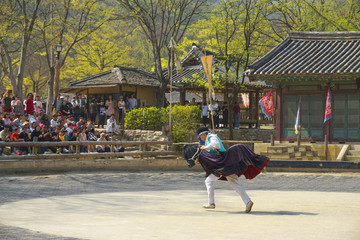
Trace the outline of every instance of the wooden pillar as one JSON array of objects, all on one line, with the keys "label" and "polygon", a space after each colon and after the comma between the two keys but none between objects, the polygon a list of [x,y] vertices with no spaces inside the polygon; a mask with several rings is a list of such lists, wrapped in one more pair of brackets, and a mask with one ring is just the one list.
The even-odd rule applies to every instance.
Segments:
[{"label": "wooden pillar", "polygon": [[207,102],[206,99],[207,99],[207,95],[206,92],[203,92],[202,97],[202,103]]},{"label": "wooden pillar", "polygon": [[254,119],[253,112],[252,113],[253,109],[253,94],[251,91],[249,94],[249,107],[248,112],[249,120],[253,120]]},{"label": "wooden pillar", "polygon": [[180,90],[180,105],[185,105],[186,95],[186,91],[184,90]]},{"label": "wooden pillar", "polygon": [[277,87],[279,88],[276,88],[276,99],[275,120],[276,136],[276,140],[281,141],[282,135],[282,111],[283,107],[282,102],[282,91],[281,87]]},{"label": "wooden pillar", "polygon": [[260,127],[259,122],[259,89],[256,89],[256,93],[255,108],[255,112],[256,124],[256,128],[259,128]]}]

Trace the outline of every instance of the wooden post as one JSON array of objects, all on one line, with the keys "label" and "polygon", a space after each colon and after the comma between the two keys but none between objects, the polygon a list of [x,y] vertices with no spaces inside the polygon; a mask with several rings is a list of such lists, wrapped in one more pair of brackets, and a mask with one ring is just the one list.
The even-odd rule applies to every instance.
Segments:
[{"label": "wooden post", "polygon": [[275,145],[274,140],[274,136],[272,133],[270,136],[271,140],[270,138],[271,144],[271,146],[274,146]]},{"label": "wooden post", "polygon": [[255,109],[255,113],[256,123],[256,127],[257,129],[260,128],[259,119],[259,91],[260,90],[256,89],[256,94]]},{"label": "wooden post", "polygon": [[[300,130],[300,133],[297,135],[297,146],[300,146],[301,145],[301,130]],[[301,129],[301,128],[300,128]]]},{"label": "wooden post", "polygon": [[[36,155],[37,155],[37,147],[35,146],[33,146],[32,151],[33,154]],[[34,137],[33,140],[33,142],[38,142],[38,137]]]},{"label": "wooden post", "polygon": [[329,135],[325,134],[325,151],[324,149],[325,155],[324,153],[325,157],[325,160],[329,159],[328,158],[328,136]]},{"label": "wooden post", "polygon": [[[80,154],[80,145],[76,145],[76,154]],[[80,138],[78,137],[77,136],[76,141],[80,141]]]}]

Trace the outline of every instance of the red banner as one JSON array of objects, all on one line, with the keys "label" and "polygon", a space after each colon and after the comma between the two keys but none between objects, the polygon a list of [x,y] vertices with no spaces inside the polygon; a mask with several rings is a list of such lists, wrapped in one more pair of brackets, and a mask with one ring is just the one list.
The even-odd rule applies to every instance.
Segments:
[{"label": "red banner", "polygon": [[274,115],[273,100],[273,94],[272,89],[270,92],[266,94],[263,98],[261,98],[259,102],[264,113],[268,118],[270,118]]},{"label": "red banner", "polygon": [[332,114],[331,99],[330,89],[328,89],[328,91],[326,101],[325,114],[324,119],[324,123],[328,120],[332,118]]}]

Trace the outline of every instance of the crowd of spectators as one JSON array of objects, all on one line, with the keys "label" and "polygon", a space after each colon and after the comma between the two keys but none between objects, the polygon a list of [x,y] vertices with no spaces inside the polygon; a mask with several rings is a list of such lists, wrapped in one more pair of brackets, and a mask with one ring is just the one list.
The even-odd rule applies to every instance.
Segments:
[{"label": "crowd of spectators", "polygon": [[[17,96],[12,96],[12,90],[8,91],[0,95],[0,141],[13,142],[24,142],[36,140],[40,142],[57,141],[104,141],[113,140],[120,131],[119,124],[123,124],[123,120],[126,113],[130,108],[131,101],[125,102],[123,98],[118,101],[114,100],[111,95],[107,100],[103,95],[100,99],[91,98],[88,102],[84,96],[78,95],[74,97],[71,101],[68,96],[63,97],[58,95],[54,101],[52,108],[52,116],[47,115],[43,104],[35,93],[29,93],[22,103]],[[15,154],[20,155],[31,154],[31,148],[26,147],[10,148],[0,147],[0,154]],[[46,154],[53,153],[61,154],[73,151],[67,147],[40,147],[40,153]],[[112,150],[106,145],[87,146],[80,146],[80,152],[106,152]],[[112,146],[115,152],[124,150],[121,146]],[[98,120],[98,128],[103,128],[95,130],[95,120]],[[119,115],[119,119],[115,119],[115,109]],[[136,100],[132,94],[131,98]]]}]

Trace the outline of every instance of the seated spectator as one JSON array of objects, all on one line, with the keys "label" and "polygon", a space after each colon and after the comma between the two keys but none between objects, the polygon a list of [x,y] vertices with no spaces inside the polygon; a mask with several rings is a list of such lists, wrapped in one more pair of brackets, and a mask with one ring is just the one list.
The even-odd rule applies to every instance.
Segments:
[{"label": "seated spectator", "polygon": [[[110,147],[107,145],[96,145],[96,151],[100,153],[103,152],[110,152]],[[106,139],[106,135],[105,133],[101,133],[100,136],[100,138],[96,141],[107,141]]]},{"label": "seated spectator", "polygon": [[[60,141],[69,141],[68,132],[66,129],[62,129],[59,133],[59,137]],[[57,151],[56,153],[67,153],[70,151],[65,147],[60,147]]]},{"label": "seated spectator", "polygon": [[[82,128],[81,127],[80,132],[78,135],[78,140],[82,142],[87,141],[87,137],[86,128]],[[87,150],[87,146],[81,145],[80,146],[80,152],[86,152]]]},{"label": "seated spectator", "polygon": [[50,123],[49,118],[47,114],[43,114],[41,118],[40,124],[41,123],[45,125],[50,126]]},{"label": "seated spectator", "polygon": [[[114,148],[114,152],[124,152],[125,149],[123,149],[125,148],[119,145],[115,145],[113,146]],[[117,136],[114,136],[113,139],[113,141],[118,141],[119,140]],[[122,158],[121,156],[120,158]]]},{"label": "seated spectator", "polygon": [[120,133],[120,132],[119,128],[116,122],[115,115],[113,114],[111,114],[111,116],[107,121],[106,132],[108,133],[115,134],[116,132]]},{"label": "seated spectator", "polygon": [[[9,125],[5,125],[3,130],[1,131],[0,132],[0,141],[9,142],[11,141],[11,137],[12,133],[11,128]],[[6,147],[0,147],[0,153],[4,153],[3,152],[5,148]],[[10,155],[10,150],[9,153]]]},{"label": "seated spectator", "polygon": [[53,128],[57,127],[58,125],[58,115],[56,114],[55,113],[52,117],[51,121],[50,122],[50,127]]},{"label": "seated spectator", "polygon": [[[29,132],[28,131],[28,127],[23,125],[21,133],[20,132],[19,137],[21,140],[22,138],[24,142],[28,142],[31,141],[31,137]],[[19,150],[25,154],[30,154],[29,148],[27,147],[19,147]]]},{"label": "seated spectator", "polygon": [[[40,124],[41,128],[41,134],[39,138],[39,141],[42,142],[48,142],[52,141],[51,129],[49,129],[47,125]],[[53,152],[55,153],[58,150],[54,147],[41,147],[42,150],[44,154],[46,154],[50,153],[49,150],[49,149]]]},{"label": "seated spectator", "polygon": [[[14,142],[23,142],[24,140],[25,139],[20,139],[19,136],[20,132],[20,128],[19,127],[15,127],[14,130],[14,131],[11,136],[11,141]],[[21,150],[19,149],[21,148],[16,148],[15,151],[17,155],[21,155],[23,154]]]}]

